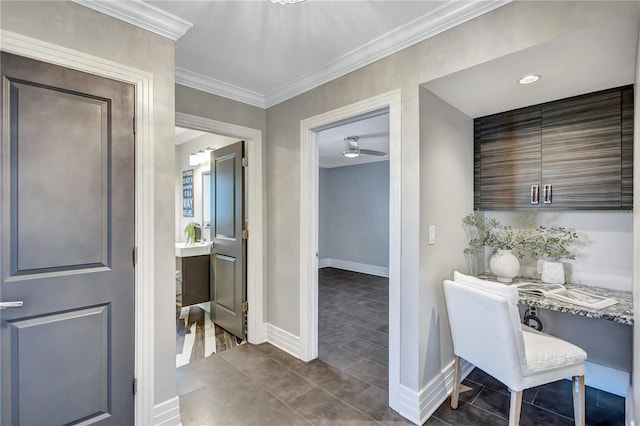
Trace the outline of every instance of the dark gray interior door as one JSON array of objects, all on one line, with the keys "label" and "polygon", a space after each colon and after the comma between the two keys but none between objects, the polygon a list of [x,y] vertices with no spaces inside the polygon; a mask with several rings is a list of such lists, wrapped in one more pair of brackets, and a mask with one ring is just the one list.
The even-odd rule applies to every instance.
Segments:
[{"label": "dark gray interior door", "polygon": [[134,241],[134,86],[2,52],[0,67],[2,78],[1,210],[1,272],[0,292],[1,302],[24,301],[24,306],[0,310],[1,400],[0,423],[4,425],[42,425],[83,424],[126,425],[134,422],[134,399],[132,389],[134,374],[134,268],[132,260]]},{"label": "dark gray interior door", "polygon": [[244,211],[244,178],[242,161],[244,150],[244,142],[238,142],[232,145],[213,151],[211,161],[212,239],[214,243],[211,256],[212,273],[211,278],[211,313],[212,321],[233,334],[243,339],[245,338],[245,326],[243,304],[246,300],[246,241],[243,237]]}]

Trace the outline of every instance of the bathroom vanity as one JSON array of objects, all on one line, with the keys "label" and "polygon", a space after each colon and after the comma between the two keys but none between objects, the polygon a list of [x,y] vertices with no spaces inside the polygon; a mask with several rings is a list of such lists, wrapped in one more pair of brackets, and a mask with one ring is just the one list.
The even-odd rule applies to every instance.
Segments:
[{"label": "bathroom vanity", "polygon": [[176,243],[175,254],[177,262],[176,266],[181,272],[182,300],[182,306],[188,306],[210,301],[210,255],[211,247],[209,243],[195,243],[191,245],[184,243]]}]

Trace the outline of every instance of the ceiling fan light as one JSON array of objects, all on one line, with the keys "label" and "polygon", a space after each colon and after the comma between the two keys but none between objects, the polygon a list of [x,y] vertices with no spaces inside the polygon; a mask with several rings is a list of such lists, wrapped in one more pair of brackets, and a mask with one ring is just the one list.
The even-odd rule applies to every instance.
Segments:
[{"label": "ceiling fan light", "polygon": [[347,137],[343,140],[345,140],[345,146],[342,152],[342,156],[349,158],[354,158],[360,156],[360,148],[358,142],[358,136],[353,136],[351,137]]},{"label": "ceiling fan light", "polygon": [[359,156],[360,155],[359,150],[354,150],[346,148],[344,150],[343,148],[342,155],[345,157],[350,158],[354,158]]}]

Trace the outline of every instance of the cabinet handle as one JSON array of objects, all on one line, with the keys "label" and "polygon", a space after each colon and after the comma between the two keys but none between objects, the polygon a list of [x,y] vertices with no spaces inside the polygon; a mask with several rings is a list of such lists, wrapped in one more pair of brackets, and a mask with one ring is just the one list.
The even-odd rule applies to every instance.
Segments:
[{"label": "cabinet handle", "polygon": [[552,185],[544,185],[543,194],[543,203],[546,204],[551,204],[552,202]]},{"label": "cabinet handle", "polygon": [[532,185],[531,188],[531,194],[530,196],[531,204],[538,204],[539,202],[539,185]]}]

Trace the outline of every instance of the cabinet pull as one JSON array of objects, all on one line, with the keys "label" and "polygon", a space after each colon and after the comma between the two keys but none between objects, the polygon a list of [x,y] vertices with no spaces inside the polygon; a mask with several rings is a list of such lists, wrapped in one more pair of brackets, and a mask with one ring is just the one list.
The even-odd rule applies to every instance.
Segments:
[{"label": "cabinet pull", "polygon": [[531,188],[531,197],[530,195],[531,204],[538,204],[539,202],[539,185],[532,185]]},{"label": "cabinet pull", "polygon": [[552,202],[552,185],[548,184],[550,185],[544,185],[543,192],[543,203],[546,204],[551,204]]}]

